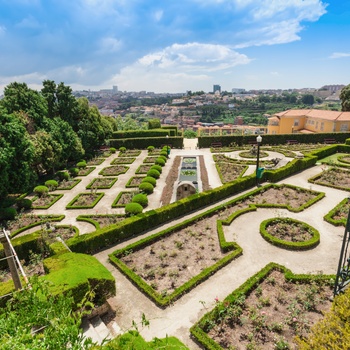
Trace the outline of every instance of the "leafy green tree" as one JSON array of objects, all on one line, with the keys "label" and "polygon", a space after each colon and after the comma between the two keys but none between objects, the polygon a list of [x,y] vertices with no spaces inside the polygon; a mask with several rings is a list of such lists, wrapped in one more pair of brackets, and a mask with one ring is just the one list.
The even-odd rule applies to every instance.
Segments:
[{"label": "leafy green tree", "polygon": [[47,284],[35,278],[31,280],[31,288],[27,288],[21,291],[14,292],[13,297],[0,312],[0,348],[4,350],[22,349],[51,350],[63,349],[80,350],[89,349],[93,345],[91,339],[85,339],[80,328],[81,320],[81,313],[72,313],[73,299],[63,294],[57,295],[52,295],[49,291]]},{"label": "leafy green tree", "polygon": [[314,96],[310,94],[306,94],[304,95],[303,95],[301,99],[302,103],[309,105],[313,105],[315,101]]},{"label": "leafy green tree", "polygon": [[183,136],[186,138],[190,138],[188,139],[195,138],[197,137],[197,132],[196,132],[192,130],[188,129],[184,131]]},{"label": "leafy green tree", "polygon": [[0,108],[0,176],[1,180],[0,193],[0,197],[10,193],[15,193],[24,192],[31,188],[32,184],[36,179],[36,175],[32,165],[34,157],[34,148],[24,125],[20,118],[17,117],[16,114],[7,114],[3,108]]},{"label": "leafy green tree", "polygon": [[346,86],[341,90],[340,96],[342,108],[342,111],[350,111],[350,84]]},{"label": "leafy green tree", "polygon": [[148,122],[148,129],[156,129],[161,128],[161,124],[159,119],[157,118],[153,118],[155,119],[149,119]]},{"label": "leafy green tree", "polygon": [[58,112],[57,100],[56,93],[56,84],[54,81],[48,80],[44,80],[43,83],[43,87],[41,91],[43,96],[47,102],[48,113],[48,117],[51,118],[57,116]]}]

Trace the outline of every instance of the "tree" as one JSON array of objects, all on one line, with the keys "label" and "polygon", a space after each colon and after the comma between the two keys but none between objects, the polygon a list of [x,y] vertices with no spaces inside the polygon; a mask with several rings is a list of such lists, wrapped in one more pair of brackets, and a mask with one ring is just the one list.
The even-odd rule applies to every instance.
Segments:
[{"label": "tree", "polygon": [[0,348],[4,350],[21,349],[34,349],[43,350],[70,349],[75,350],[88,349],[93,345],[90,338],[86,339],[83,335],[80,327],[81,321],[81,313],[72,313],[73,298],[63,294],[57,295],[53,295],[49,292],[48,285],[36,278],[31,279],[31,288],[27,288],[20,291],[14,292],[12,298],[0,312]]},{"label": "tree", "polygon": [[156,119],[149,119],[148,124],[148,129],[154,129],[161,128],[161,124],[159,119],[155,118]]},{"label": "tree", "polygon": [[346,86],[341,90],[340,96],[342,108],[342,111],[350,111],[350,84]]},{"label": "tree", "polygon": [[315,101],[314,98],[314,96],[310,94],[307,94],[303,95],[301,99],[302,103],[309,105],[313,105]]}]

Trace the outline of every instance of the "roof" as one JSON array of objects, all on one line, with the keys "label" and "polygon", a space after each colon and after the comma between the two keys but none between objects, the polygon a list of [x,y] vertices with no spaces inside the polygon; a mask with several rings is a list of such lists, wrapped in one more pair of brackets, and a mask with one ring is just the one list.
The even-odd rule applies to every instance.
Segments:
[{"label": "roof", "polygon": [[274,114],[274,117],[302,117],[302,116],[306,117],[315,118],[323,120],[336,121],[349,121],[350,123],[350,112],[344,112],[327,110],[309,109],[294,109]]}]

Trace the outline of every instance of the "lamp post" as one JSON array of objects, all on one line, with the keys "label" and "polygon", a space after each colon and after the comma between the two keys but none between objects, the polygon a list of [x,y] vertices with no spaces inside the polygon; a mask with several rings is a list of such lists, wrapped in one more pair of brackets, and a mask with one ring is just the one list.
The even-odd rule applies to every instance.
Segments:
[{"label": "lamp post", "polygon": [[258,135],[256,139],[257,145],[257,154],[256,171],[256,186],[259,187],[259,178],[260,174],[259,165],[260,146],[262,139],[261,135]]},{"label": "lamp post", "polygon": [[167,158],[169,158],[169,142],[168,144],[169,135],[166,135],[167,143]]}]

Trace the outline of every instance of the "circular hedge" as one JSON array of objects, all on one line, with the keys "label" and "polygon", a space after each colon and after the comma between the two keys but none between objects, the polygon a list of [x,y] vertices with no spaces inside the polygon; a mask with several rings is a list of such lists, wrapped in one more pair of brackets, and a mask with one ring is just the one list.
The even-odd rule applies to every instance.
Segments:
[{"label": "circular hedge", "polygon": [[141,205],[144,208],[148,206],[148,198],[146,194],[140,193],[135,195],[132,198],[132,203],[137,203]]},{"label": "circular hedge", "polygon": [[[316,229],[304,222],[300,221],[290,218],[281,218],[275,217],[263,221],[260,225],[260,232],[263,238],[268,242],[276,246],[287,249],[292,250],[306,250],[311,249],[315,247],[319,244],[320,240],[320,234]],[[287,230],[289,225],[291,231],[293,231],[293,227],[300,227],[307,232],[312,237],[307,240],[303,241],[292,241],[280,239],[271,234],[267,230],[268,226],[279,224],[286,225]]]},{"label": "circular hedge", "polygon": [[151,183],[146,182],[142,182],[139,186],[139,190],[144,193],[149,194],[153,193],[154,187]]},{"label": "circular hedge", "polygon": [[34,187],[34,191],[38,196],[42,196],[48,193],[49,191],[48,187],[41,185]]},{"label": "circular hedge", "polygon": [[155,178],[150,176],[146,176],[146,177],[142,179],[141,183],[147,182],[151,184],[155,187],[156,185],[156,180]]},{"label": "circular hedge", "polygon": [[154,151],[155,147],[153,146],[148,146],[147,149],[148,153],[152,153],[150,152]]},{"label": "circular hedge", "polygon": [[166,162],[162,157],[158,157],[155,162],[156,165],[164,166]]},{"label": "circular hedge", "polygon": [[53,190],[57,188],[58,186],[58,182],[55,180],[48,180],[45,182],[45,186],[49,188],[51,190]]},{"label": "circular hedge", "polygon": [[77,163],[76,166],[77,168],[82,169],[83,169],[87,166],[86,161],[81,161]]},{"label": "circular hedge", "polygon": [[22,198],[17,200],[16,205],[19,210],[23,209],[26,210],[30,209],[32,206],[32,201],[28,198]]},{"label": "circular hedge", "polygon": [[132,202],[127,204],[126,203],[125,209],[125,213],[127,216],[131,216],[136,215],[142,213],[143,209],[143,208],[140,204]]},{"label": "circular hedge", "polygon": [[153,177],[154,179],[158,179],[160,177],[160,173],[156,170],[154,169],[150,169],[147,173],[147,177]]},{"label": "circular hedge", "polygon": [[162,166],[158,165],[154,164],[156,165],[151,166],[150,170],[153,169],[157,170],[161,175],[162,171]]}]

